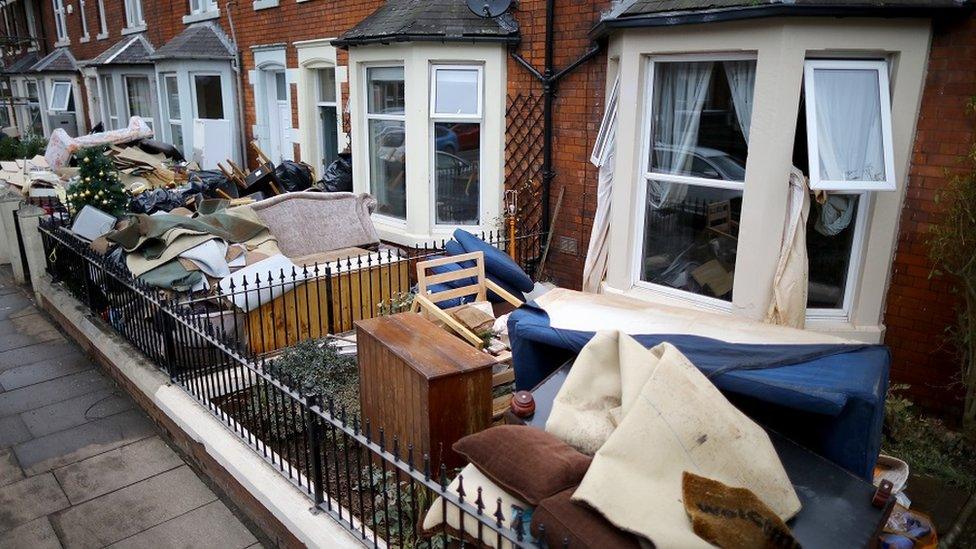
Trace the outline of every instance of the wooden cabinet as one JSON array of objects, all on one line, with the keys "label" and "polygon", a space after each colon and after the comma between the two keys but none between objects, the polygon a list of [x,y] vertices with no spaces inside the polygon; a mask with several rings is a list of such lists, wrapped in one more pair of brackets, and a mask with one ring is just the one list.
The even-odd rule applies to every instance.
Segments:
[{"label": "wooden cabinet", "polygon": [[491,416],[492,366],[495,360],[415,313],[402,313],[356,322],[357,342],[361,384],[360,393],[363,417],[371,420],[373,436],[378,436],[379,426],[385,429],[387,446],[391,448],[394,434],[399,438],[402,455],[406,456],[407,443],[413,443],[415,460],[420,464],[424,453],[429,454],[435,471],[442,461],[449,467],[462,466],[464,460],[451,450],[451,445],[463,436],[488,428]]}]

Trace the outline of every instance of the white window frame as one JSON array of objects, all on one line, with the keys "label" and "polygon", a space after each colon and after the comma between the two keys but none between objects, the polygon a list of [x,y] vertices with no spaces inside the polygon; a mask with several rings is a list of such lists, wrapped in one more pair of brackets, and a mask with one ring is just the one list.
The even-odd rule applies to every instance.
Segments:
[{"label": "white window frame", "polygon": [[[381,120],[402,122],[404,127],[404,147],[406,152],[407,144],[406,111],[409,104],[406,95],[406,87],[407,75],[405,62],[389,62],[387,63],[363,63],[361,72],[363,111],[365,147],[366,154],[365,158],[366,180],[369,184],[369,193],[375,195],[372,185],[370,166],[371,151],[372,145],[369,135],[369,124],[371,120]],[[369,112],[369,97],[370,93],[368,75],[368,70],[378,68],[399,68],[404,70],[404,112],[396,115]],[[385,223],[405,228],[407,224],[408,211],[403,219],[378,213],[371,214],[378,217]],[[409,191],[408,184],[404,180],[404,191],[405,201]]]},{"label": "white window frame", "polygon": [[[862,191],[896,191],[892,131],[890,87],[887,62],[882,60],[820,59],[809,59],[805,61],[804,74],[804,91],[806,99],[806,114],[810,183],[810,189],[815,190],[840,191],[847,193]],[[886,179],[882,181],[863,181],[825,180],[821,179],[816,110],[816,94],[814,74],[815,69],[874,70],[878,75],[881,115],[882,144]]]},{"label": "white window frame", "polygon": [[862,269],[868,225],[870,221],[869,213],[872,205],[874,196],[872,192],[866,191],[856,192],[839,192],[834,194],[853,195],[858,196],[858,211],[853,221],[855,225],[854,233],[852,237],[851,249],[846,280],[844,290],[844,300],[842,306],[838,308],[806,308],[806,321],[849,321],[854,307],[855,298]]},{"label": "white window frame", "polygon": [[99,19],[100,31],[96,38],[100,40],[108,37],[109,34],[107,25],[106,14],[104,3],[104,0],[97,0],[97,4]]},{"label": "white window frame", "polygon": [[[484,69],[482,64],[432,64],[430,72],[430,118],[435,117],[449,119],[445,121],[453,121],[462,119],[471,120],[483,120],[484,89],[483,80]],[[437,72],[442,70],[476,70],[478,77],[477,84],[478,90],[477,114],[438,113],[436,110],[437,88]]]},{"label": "white window frame", "polygon": [[[437,223],[437,153],[435,144],[437,139],[435,127],[437,123],[478,123],[482,130],[484,126],[483,106],[484,100],[484,84],[483,80],[484,68],[482,64],[435,64],[430,65],[430,97],[428,121],[429,137],[427,145],[429,152],[430,172],[429,191],[430,224],[434,231],[461,228],[479,227],[484,223],[482,219],[484,195],[482,183],[483,179],[482,165],[483,147],[479,142],[478,173],[478,218],[477,223],[470,225],[447,224]],[[478,91],[477,114],[436,113],[437,71],[446,70],[476,70],[478,75],[477,82]],[[479,141],[483,131],[479,130]]]},{"label": "white window frame", "polygon": [[90,37],[89,32],[86,11],[86,0],[78,0],[78,7],[80,19],[82,30],[82,35],[79,41],[81,42],[85,42],[89,41]]},{"label": "white window frame", "polygon": [[740,182],[735,182],[671,174],[660,174],[649,170],[652,135],[654,75],[657,63],[692,62],[757,61],[756,54],[733,54],[717,52],[700,54],[646,56],[645,61],[644,119],[641,123],[642,141],[640,149],[641,153],[637,177],[637,199],[633,205],[639,238],[634,240],[633,259],[632,286],[695,304],[707,309],[725,312],[732,311],[733,301],[728,301],[642,280],[643,262],[644,229],[646,218],[648,181],[652,179],[664,182],[742,191],[745,200],[745,178]]},{"label": "white window frame", "polygon": [[228,120],[228,114],[224,104],[225,100],[224,93],[224,83],[223,76],[220,72],[210,71],[197,71],[188,73],[191,88],[192,104],[192,114],[194,119],[199,119],[198,99],[196,83],[196,78],[200,76],[214,76],[218,78],[221,95],[221,99],[223,114],[223,118],[219,119],[207,119],[210,120]]},{"label": "white window frame", "polygon": [[145,26],[143,7],[141,0],[125,0],[124,4],[125,10],[125,21],[127,29],[141,28]]},{"label": "white window frame", "polygon": [[173,125],[179,126],[179,130],[182,138],[183,126],[182,114],[183,107],[180,103],[180,117],[174,118],[172,114],[169,102],[169,96],[170,92],[169,81],[171,78],[175,87],[173,90],[176,94],[178,102],[180,100],[179,85],[179,80],[176,72],[167,72],[165,73],[160,73],[158,78],[162,86],[162,96],[161,107],[164,111],[163,118],[167,121],[165,134],[171,143],[174,141],[173,132]]},{"label": "white window frame", "polygon": [[66,12],[64,4],[64,0],[52,0],[53,12],[56,28],[57,44],[67,43],[69,40],[66,22]]},{"label": "white window frame", "polygon": [[[315,103],[314,101],[317,138],[320,151],[318,152],[324,155],[324,149],[325,143],[321,141],[325,130],[324,123],[320,114],[322,107],[331,107],[336,109],[336,117],[341,120],[341,114],[338,104],[340,93],[335,65],[308,68],[315,74]],[[333,79],[335,85],[332,91],[335,99],[331,101],[323,100],[322,85],[321,79],[317,71],[326,70],[333,70]],[[332,130],[336,132],[336,142],[339,143],[339,132],[338,127],[333,126]],[[323,171],[327,166],[322,166]],[[335,153],[339,153],[338,149]]]},{"label": "white window frame", "polygon": [[101,75],[101,84],[103,89],[105,117],[109,125],[108,130],[119,129],[119,118],[117,89],[114,75],[110,74]]},{"label": "white window frame", "polygon": [[[71,101],[73,92],[72,88],[72,84],[70,81],[56,80],[52,82],[48,110],[52,112],[69,112],[68,107]],[[54,101],[57,95],[56,91],[57,87],[67,87],[68,92],[65,96],[64,104],[62,105],[55,106]]]},{"label": "white window frame", "polygon": [[[155,103],[152,96],[152,78],[144,74],[130,74],[122,76],[121,80],[122,84],[122,95],[128,120],[133,116],[137,116],[131,111],[131,103],[129,93],[128,81],[131,79],[139,79],[144,78],[148,81],[149,99],[149,107],[151,112]],[[149,118],[139,116],[149,125],[151,129],[156,130],[154,113],[150,112]]]},{"label": "white window frame", "polygon": [[216,11],[218,8],[215,0],[189,0],[190,10],[190,14],[198,15]]}]

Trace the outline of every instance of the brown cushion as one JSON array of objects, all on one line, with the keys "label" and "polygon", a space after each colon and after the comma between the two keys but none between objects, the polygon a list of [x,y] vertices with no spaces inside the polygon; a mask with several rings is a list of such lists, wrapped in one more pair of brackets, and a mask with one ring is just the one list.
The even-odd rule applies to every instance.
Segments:
[{"label": "brown cushion", "polygon": [[637,536],[617,528],[601,515],[584,504],[572,501],[571,497],[576,488],[575,486],[542,500],[533,512],[531,524],[531,533],[536,539],[543,537],[548,547],[564,547],[564,542],[568,539],[568,547],[619,548],[640,548]]},{"label": "brown cushion", "polygon": [[590,464],[592,458],[578,451],[554,436],[539,429],[526,426],[504,425],[494,427],[463,438],[454,443],[453,450],[464,456],[495,484],[533,506],[545,498],[580,483]]}]

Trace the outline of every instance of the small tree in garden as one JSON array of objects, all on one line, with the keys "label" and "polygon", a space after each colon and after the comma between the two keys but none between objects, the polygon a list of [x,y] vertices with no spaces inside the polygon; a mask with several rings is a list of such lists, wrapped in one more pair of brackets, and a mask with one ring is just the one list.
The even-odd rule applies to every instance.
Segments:
[{"label": "small tree in garden", "polygon": [[[949,329],[950,337],[958,352],[962,366],[961,378],[965,388],[963,427],[970,439],[976,438],[976,143],[972,143],[967,157],[968,165],[965,171],[950,177],[947,185],[935,197],[935,201],[943,207],[941,215],[930,229],[930,256],[934,264],[934,275],[945,273],[954,276],[958,281],[958,290],[962,297],[956,325]],[[971,98],[967,109],[970,115],[976,114],[976,98]]]},{"label": "small tree in garden", "polygon": [[74,154],[79,168],[79,179],[67,189],[67,195],[69,210],[73,217],[87,204],[118,217],[124,214],[129,198],[125,189],[122,184],[112,159],[105,155],[106,147],[92,147],[81,149]]}]

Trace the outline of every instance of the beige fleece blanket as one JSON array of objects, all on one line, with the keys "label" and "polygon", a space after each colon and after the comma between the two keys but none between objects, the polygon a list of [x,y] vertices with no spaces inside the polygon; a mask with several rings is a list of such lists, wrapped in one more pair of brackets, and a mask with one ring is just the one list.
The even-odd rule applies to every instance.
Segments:
[{"label": "beige fleece blanket", "polygon": [[659,547],[689,547],[710,546],[693,532],[682,502],[682,474],[685,470],[732,486],[750,489],[785,522],[801,509],[797,495],[765,431],[727,401],[717,388],[672,345],[664,343],[649,350],[629,336],[616,332],[599,332],[581,351],[555,401],[545,429],[584,452],[595,453],[594,461],[572,499],[586,502],[619,527],[645,537]]}]

